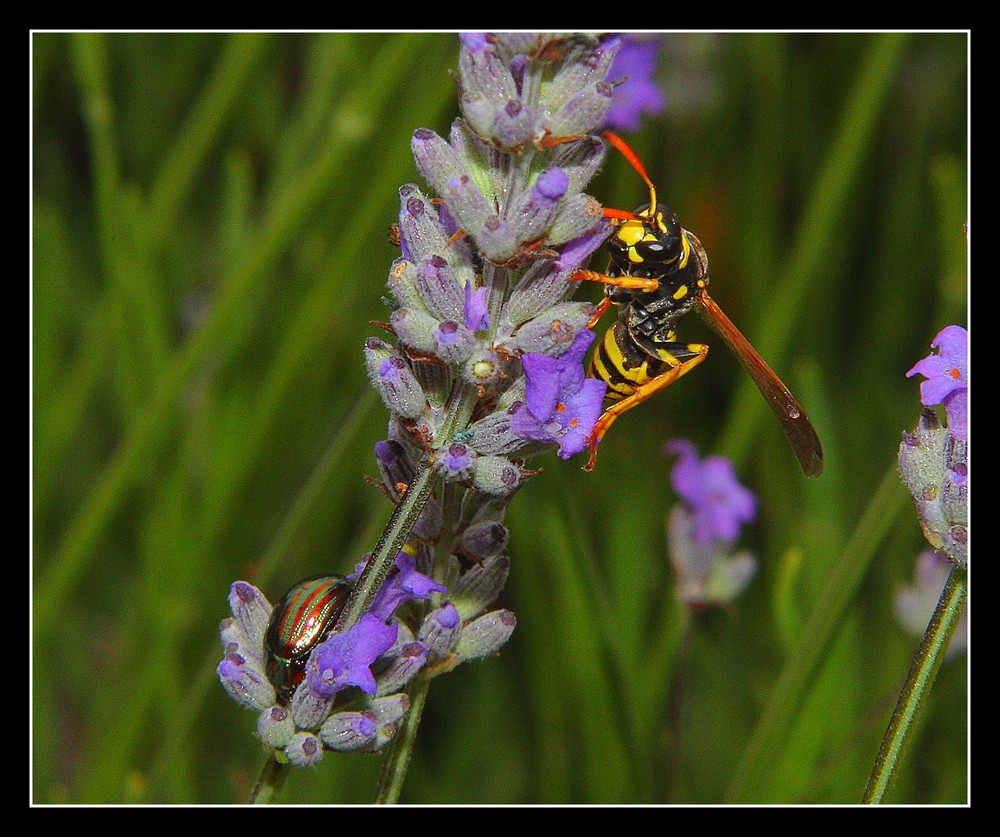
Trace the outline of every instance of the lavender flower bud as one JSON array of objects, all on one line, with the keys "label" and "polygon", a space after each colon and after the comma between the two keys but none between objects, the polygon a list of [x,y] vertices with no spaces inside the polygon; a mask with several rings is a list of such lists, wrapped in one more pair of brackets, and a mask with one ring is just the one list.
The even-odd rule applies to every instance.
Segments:
[{"label": "lavender flower bud", "polygon": [[461,635],[454,649],[455,655],[465,660],[477,659],[497,652],[510,637],[516,625],[516,619],[513,613],[507,610],[500,610],[487,613],[471,622],[463,628]]},{"label": "lavender flower bud", "polygon": [[282,749],[290,743],[296,731],[295,724],[287,707],[281,706],[272,706],[262,712],[257,721],[257,732],[264,744],[274,749]]},{"label": "lavender flower bud", "polygon": [[369,710],[373,715],[378,725],[383,726],[397,723],[405,714],[409,710],[410,702],[409,696],[404,693],[397,693],[371,698],[368,702]]},{"label": "lavender flower bud", "polygon": [[420,309],[425,305],[421,290],[417,286],[417,267],[407,259],[401,257],[394,261],[390,270],[387,281],[387,285],[395,298],[403,307]]},{"label": "lavender flower bud", "polygon": [[526,443],[524,439],[513,432],[511,428],[511,415],[506,411],[499,411],[488,414],[472,425],[470,429],[472,434],[468,444],[480,454],[509,455],[523,448]]},{"label": "lavender flower bud", "polygon": [[237,581],[231,585],[229,600],[230,608],[237,625],[247,640],[242,646],[247,646],[251,649],[259,649],[263,647],[263,639],[273,607],[263,594],[255,587],[247,582]]},{"label": "lavender flower bud", "polygon": [[612,104],[613,86],[607,82],[601,81],[592,86],[583,88],[572,95],[566,102],[549,120],[547,128],[555,136],[574,136],[594,133],[605,123]]},{"label": "lavender flower bud", "polygon": [[576,333],[583,329],[594,314],[594,306],[586,302],[569,302],[552,306],[522,325],[517,333],[515,341],[516,348],[523,353],[538,353],[558,357],[571,347]]},{"label": "lavender flower bud", "polygon": [[428,654],[428,649],[423,643],[411,640],[400,648],[397,654],[392,657],[387,667],[376,676],[377,689],[376,695],[380,696],[394,693],[400,691],[425,664]]},{"label": "lavender flower bud", "polygon": [[303,729],[314,728],[324,720],[330,713],[335,698],[331,695],[321,695],[312,690],[306,680],[296,688],[291,698],[290,707],[293,719],[297,727]]},{"label": "lavender flower bud", "polygon": [[443,193],[449,181],[466,175],[466,171],[458,155],[449,143],[431,129],[419,128],[414,132],[411,145],[415,162],[418,169],[432,188],[439,194]]},{"label": "lavender flower bud", "polygon": [[477,489],[491,495],[505,496],[513,492],[519,486],[521,478],[521,469],[509,460],[501,456],[487,456],[478,457],[474,477],[474,484]]},{"label": "lavender flower bud", "polygon": [[529,268],[506,302],[502,314],[504,323],[512,330],[519,328],[542,311],[563,301],[572,289],[573,285],[568,278],[572,271],[561,268],[555,261],[538,261]]},{"label": "lavender flower bud", "polygon": [[435,462],[435,466],[444,479],[450,481],[460,481],[469,479],[473,473],[476,466],[477,454],[469,445],[459,442],[454,442],[439,454]]},{"label": "lavender flower bud", "polygon": [[465,300],[465,290],[448,262],[441,255],[434,255],[420,263],[413,281],[425,306],[439,320],[454,320],[459,321],[463,319]]},{"label": "lavender flower bud", "polygon": [[582,194],[575,194],[565,201],[560,207],[556,217],[549,228],[547,239],[549,246],[559,245],[587,234],[599,226],[604,218],[602,208],[597,201],[588,195]]},{"label": "lavender flower bud", "polygon": [[375,716],[371,711],[346,711],[332,714],[319,728],[319,736],[330,749],[340,751],[353,751],[367,748],[374,744],[378,726]]},{"label": "lavender flower bud", "polygon": [[489,223],[496,223],[499,219],[496,213],[476,184],[468,175],[464,174],[448,180],[438,192],[446,199],[449,211],[463,229],[472,231],[481,230]]},{"label": "lavender flower bud", "polygon": [[509,540],[509,531],[503,524],[493,521],[485,521],[468,526],[463,532],[460,541],[462,549],[470,555],[481,560],[498,555],[506,546]]},{"label": "lavender flower bud", "polygon": [[226,655],[217,667],[217,674],[224,688],[234,700],[247,708],[259,711],[276,704],[276,695],[272,685],[262,670],[256,667],[249,659],[238,653],[231,653]]},{"label": "lavender flower bud", "polygon": [[499,148],[517,153],[531,140],[534,131],[535,115],[519,100],[515,98],[509,100],[495,112],[492,135]]},{"label": "lavender flower bud", "polygon": [[[570,101],[582,91],[591,91],[599,83],[605,82],[621,43],[620,38],[614,38],[602,44],[595,44],[580,61],[567,62],[558,70],[546,95],[546,104],[549,110],[553,112],[565,108]],[[564,136],[562,132],[553,129],[555,136]],[[597,133],[594,130],[573,133]],[[598,127],[604,123],[598,123]]]},{"label": "lavender flower bud", "polygon": [[569,183],[567,176],[557,166],[542,172],[538,177],[533,187],[511,206],[509,217],[512,221],[516,238],[522,243],[528,243],[543,238],[555,218],[560,206],[560,202],[565,194]]},{"label": "lavender flower bud", "polygon": [[451,236],[444,229],[432,204],[415,185],[409,184],[400,188],[401,208],[399,218],[400,234],[404,257],[417,264],[430,257],[444,252]]},{"label": "lavender flower bud", "polygon": [[930,545],[944,552],[951,561],[964,565],[968,562],[968,495],[967,476],[968,472],[967,443],[941,426],[936,414],[931,410],[925,408],[915,433],[905,433],[899,451],[899,465],[902,478],[914,499],[921,527]]},{"label": "lavender flower bud", "polygon": [[471,331],[462,323],[451,320],[440,323],[434,333],[435,345],[432,353],[447,364],[455,364],[460,363],[469,357],[476,345],[475,339]]},{"label": "lavender flower bud", "polygon": [[453,121],[449,135],[450,144],[461,160],[465,169],[478,183],[482,192],[491,203],[505,192],[504,176],[501,163],[502,155],[494,146],[488,144],[471,130],[467,122],[460,118]]},{"label": "lavender flower bud", "polygon": [[235,653],[240,651],[241,644],[247,643],[247,639],[243,631],[238,625],[233,618],[228,617],[220,622],[219,629],[221,643],[225,653]]},{"label": "lavender flower bud", "polygon": [[504,101],[517,97],[517,89],[507,64],[483,33],[468,33],[461,36],[462,47],[459,56],[459,64],[464,94],[473,98],[482,97],[494,101]]},{"label": "lavender flower bud", "polygon": [[474,96],[463,93],[459,101],[464,120],[479,136],[486,138],[492,137],[496,110],[493,102],[488,98],[480,96]]},{"label": "lavender flower bud", "polygon": [[553,154],[553,164],[559,167],[567,176],[569,180],[568,193],[580,193],[603,165],[607,151],[605,143],[597,136],[586,136],[578,142],[564,144],[558,147]]},{"label": "lavender flower bud", "polygon": [[416,418],[422,414],[427,404],[426,397],[404,358],[382,341],[376,338],[369,338],[366,342],[365,353],[368,372],[372,384],[390,411],[405,418]]},{"label": "lavender flower bud", "polygon": [[497,264],[501,264],[511,259],[519,252],[519,240],[512,226],[498,218],[494,217],[487,220],[481,229],[475,232],[477,243],[483,255],[489,260]]},{"label": "lavender flower bud", "polygon": [[458,611],[453,604],[448,602],[428,614],[422,623],[418,636],[421,642],[427,647],[430,660],[441,659],[447,656],[454,646],[462,630],[461,618]]},{"label": "lavender flower bud", "polygon": [[390,322],[396,335],[404,345],[419,352],[426,353],[433,353],[437,345],[435,335],[440,324],[438,320],[422,309],[399,308],[390,315]]},{"label": "lavender flower bud", "polygon": [[505,585],[509,573],[510,559],[503,555],[496,555],[469,569],[455,582],[449,585],[449,590],[453,603],[458,610],[463,620],[470,620],[482,613],[499,595]]},{"label": "lavender flower bud", "polygon": [[284,750],[289,762],[297,766],[314,766],[323,760],[323,748],[321,740],[314,733],[302,731],[295,734]]}]

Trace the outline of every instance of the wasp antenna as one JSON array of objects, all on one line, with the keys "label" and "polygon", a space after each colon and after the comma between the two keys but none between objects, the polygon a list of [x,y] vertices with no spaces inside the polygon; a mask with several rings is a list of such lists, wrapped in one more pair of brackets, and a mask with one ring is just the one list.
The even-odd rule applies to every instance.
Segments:
[{"label": "wasp antenna", "polygon": [[650,197],[649,215],[655,215],[657,202],[655,187],[648,175],[642,163],[636,154],[622,137],[610,131],[602,132],[602,137],[619,151],[639,174],[649,189]]}]

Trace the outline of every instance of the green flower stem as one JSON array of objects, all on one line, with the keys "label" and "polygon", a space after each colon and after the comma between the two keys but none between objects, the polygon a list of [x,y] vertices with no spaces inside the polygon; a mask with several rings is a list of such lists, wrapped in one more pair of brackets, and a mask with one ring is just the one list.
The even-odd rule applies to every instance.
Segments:
[{"label": "green flower stem", "polygon": [[268,804],[275,801],[288,774],[289,764],[276,762],[273,758],[268,758],[262,771],[260,778],[251,793],[250,804]]},{"label": "green flower stem", "polygon": [[396,508],[355,586],[347,605],[338,620],[335,630],[342,632],[355,625],[369,608],[387,576],[397,556],[409,538],[411,530],[431,493],[436,482],[437,473],[431,466],[430,457],[425,455],[419,466],[416,474]]},{"label": "green flower stem", "polygon": [[919,647],[887,729],[862,801],[866,804],[880,804],[891,787],[895,773],[909,739],[909,734],[931,688],[951,638],[964,610],[968,591],[968,573],[966,567],[954,566]]},{"label": "green flower stem", "polygon": [[405,778],[430,684],[430,678],[418,675],[412,682],[408,690],[410,705],[387,751],[374,800],[376,804],[397,804]]}]

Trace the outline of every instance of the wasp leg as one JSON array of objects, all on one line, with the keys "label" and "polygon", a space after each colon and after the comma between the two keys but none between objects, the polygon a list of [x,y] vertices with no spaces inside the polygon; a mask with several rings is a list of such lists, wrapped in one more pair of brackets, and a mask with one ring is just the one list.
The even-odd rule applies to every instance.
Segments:
[{"label": "wasp leg", "polygon": [[624,275],[618,276],[612,276],[587,269],[581,269],[576,271],[568,277],[570,281],[593,281],[626,289],[654,291],[659,287],[659,281],[655,278],[648,278]]},{"label": "wasp leg", "polygon": [[669,350],[665,344],[659,344],[657,354],[664,364],[670,366],[665,371],[640,383],[635,383],[641,373],[639,369],[629,370],[631,374],[629,380],[631,393],[607,408],[596,423],[586,445],[591,450],[589,460],[582,470],[589,471],[595,468],[598,446],[610,427],[619,416],[641,403],[673,383],[703,361],[707,355],[709,347],[704,344],[669,344]]},{"label": "wasp leg", "polygon": [[612,305],[612,300],[606,296],[595,306],[595,312],[586,325],[586,329],[593,330],[599,321]]}]

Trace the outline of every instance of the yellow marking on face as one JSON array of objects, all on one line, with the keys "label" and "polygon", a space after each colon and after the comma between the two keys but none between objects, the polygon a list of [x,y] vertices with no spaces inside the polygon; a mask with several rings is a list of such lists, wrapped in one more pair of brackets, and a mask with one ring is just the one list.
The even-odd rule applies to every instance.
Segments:
[{"label": "yellow marking on face", "polygon": [[688,285],[682,285],[673,293],[673,299],[678,300],[683,299],[687,295],[688,291]]},{"label": "yellow marking on face", "polygon": [[681,235],[682,245],[682,254],[679,263],[679,267],[683,269],[687,264],[691,251],[690,241],[685,231],[682,231]]}]

